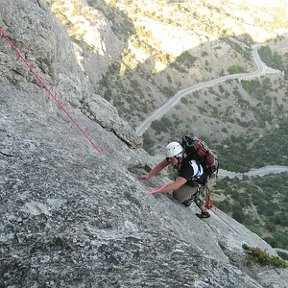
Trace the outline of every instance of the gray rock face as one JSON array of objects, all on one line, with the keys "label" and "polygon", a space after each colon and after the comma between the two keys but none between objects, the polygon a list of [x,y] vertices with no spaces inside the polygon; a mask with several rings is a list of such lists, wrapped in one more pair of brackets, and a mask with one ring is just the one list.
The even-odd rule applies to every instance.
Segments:
[{"label": "gray rock face", "polygon": [[113,135],[80,114],[76,116],[92,136],[92,130],[97,135],[99,147],[107,147],[102,154],[97,154],[85,139],[68,123],[47,112],[46,108],[31,100],[31,96],[11,87],[5,87],[0,93],[1,105],[1,128],[1,156],[0,160],[1,176],[1,265],[2,285],[18,287],[68,287],[140,287],[144,282],[147,287],[157,287],[161,286],[174,287],[182,283],[191,287],[231,287],[232,283],[242,282],[246,283],[244,287],[260,287],[257,283],[231,265],[217,243],[209,226],[197,219],[190,210],[185,209],[165,195],[150,196],[143,185],[127,170],[127,163],[133,164],[129,153],[136,157],[137,151],[130,150]]},{"label": "gray rock face", "polygon": [[[156,177],[148,184],[138,180],[138,173],[145,173],[143,163],[153,164],[149,156],[141,149],[136,150],[129,148],[139,146],[141,141],[133,135],[132,130],[118,118],[114,109],[91,91],[83,73],[74,58],[69,39],[60,25],[51,14],[43,1],[19,0],[7,5],[6,1],[0,0],[0,25],[22,53],[28,53],[28,61],[61,101],[102,152],[97,152],[41,86],[2,37],[0,41],[1,76],[0,95],[1,110],[0,115],[0,252],[0,287],[170,287],[262,287],[261,279],[255,280],[239,265],[245,256],[241,246],[243,242],[266,249],[273,255],[275,251],[261,239],[220,211],[213,213],[211,218],[203,221],[194,216],[195,208],[184,208],[167,194],[148,195],[146,185],[159,185],[169,180]],[[276,271],[271,268],[259,270],[256,276],[262,273],[273,279],[273,284],[267,277],[262,282],[270,287],[285,287],[283,283],[288,283],[286,269]],[[84,104],[79,103],[82,95],[86,95]]]}]

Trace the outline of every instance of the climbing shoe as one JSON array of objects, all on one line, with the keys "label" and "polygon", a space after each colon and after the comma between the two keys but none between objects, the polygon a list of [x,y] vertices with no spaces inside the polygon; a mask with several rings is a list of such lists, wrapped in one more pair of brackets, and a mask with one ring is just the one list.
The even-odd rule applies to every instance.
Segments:
[{"label": "climbing shoe", "polygon": [[199,213],[195,213],[196,216],[202,219],[203,218],[209,218],[210,216],[209,212],[203,212]]}]

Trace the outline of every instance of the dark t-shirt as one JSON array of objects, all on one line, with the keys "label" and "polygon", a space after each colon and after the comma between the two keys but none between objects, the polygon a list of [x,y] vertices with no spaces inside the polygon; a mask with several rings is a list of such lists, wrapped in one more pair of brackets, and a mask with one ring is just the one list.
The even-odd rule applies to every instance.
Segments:
[{"label": "dark t-shirt", "polygon": [[[201,184],[202,180],[203,170],[202,166],[194,161],[193,166],[192,163],[192,159],[191,161],[187,161],[182,164],[179,169],[178,176],[185,178],[187,180],[187,184],[192,186],[196,186],[197,184],[197,182]],[[201,181],[198,180],[202,179],[201,180]]]}]

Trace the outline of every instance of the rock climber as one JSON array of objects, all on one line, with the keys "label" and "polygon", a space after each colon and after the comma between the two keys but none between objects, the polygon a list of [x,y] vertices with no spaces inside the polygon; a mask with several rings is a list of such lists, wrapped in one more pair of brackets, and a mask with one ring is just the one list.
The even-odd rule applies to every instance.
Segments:
[{"label": "rock climber", "polygon": [[192,159],[186,154],[184,149],[180,143],[176,142],[170,142],[165,148],[165,152],[166,158],[159,163],[146,175],[141,176],[141,179],[148,180],[169,165],[173,165],[177,175],[176,180],[173,182],[158,188],[149,188],[149,193],[157,193],[162,192],[164,193],[173,191],[173,197],[186,206],[190,206],[193,201],[199,208],[201,212],[195,214],[200,218],[209,218],[210,215],[205,206],[205,187],[207,183],[207,178],[205,175],[203,168],[196,160]]}]

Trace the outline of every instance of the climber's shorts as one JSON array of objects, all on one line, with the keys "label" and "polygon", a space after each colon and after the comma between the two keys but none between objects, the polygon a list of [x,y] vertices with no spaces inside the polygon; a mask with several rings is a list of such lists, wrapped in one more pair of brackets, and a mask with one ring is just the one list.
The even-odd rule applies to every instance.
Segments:
[{"label": "climber's shorts", "polygon": [[193,187],[189,185],[185,184],[178,189],[174,191],[173,192],[173,198],[182,203],[186,200],[190,199],[193,194],[194,196],[194,200],[193,200],[197,206],[203,206],[201,205],[205,204],[205,187],[201,188],[204,189],[202,194],[197,191],[198,187]]}]

